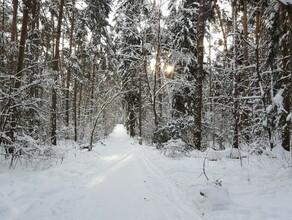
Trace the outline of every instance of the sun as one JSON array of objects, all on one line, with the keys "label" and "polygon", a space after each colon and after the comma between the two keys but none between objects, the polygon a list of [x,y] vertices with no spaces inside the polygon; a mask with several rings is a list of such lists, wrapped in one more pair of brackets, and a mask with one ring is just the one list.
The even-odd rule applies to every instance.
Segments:
[{"label": "sun", "polygon": [[169,64],[165,64],[164,68],[165,76],[168,78],[172,78],[174,74],[175,70],[174,66]]},{"label": "sun", "polygon": [[165,68],[165,72],[169,74],[173,72],[174,72],[174,66],[167,64],[166,64]]}]

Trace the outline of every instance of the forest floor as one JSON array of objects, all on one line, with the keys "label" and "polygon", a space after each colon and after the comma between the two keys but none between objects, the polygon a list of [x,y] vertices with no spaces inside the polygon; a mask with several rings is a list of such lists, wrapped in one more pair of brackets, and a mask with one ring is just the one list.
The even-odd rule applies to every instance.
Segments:
[{"label": "forest floor", "polygon": [[[252,155],[241,160],[220,157],[217,161],[205,160],[206,154],[198,152],[192,152],[188,157],[168,158],[153,147],[139,145],[132,139],[128,137],[123,126],[118,125],[108,138],[96,144],[91,153],[85,150],[72,149],[65,155],[64,160],[45,169],[30,170],[21,163],[15,170],[9,170],[0,163],[0,220],[152,220],[232,220],[287,220],[292,218],[292,178],[291,157],[283,157],[280,150],[273,155]],[[204,159],[208,181],[202,173]]]}]

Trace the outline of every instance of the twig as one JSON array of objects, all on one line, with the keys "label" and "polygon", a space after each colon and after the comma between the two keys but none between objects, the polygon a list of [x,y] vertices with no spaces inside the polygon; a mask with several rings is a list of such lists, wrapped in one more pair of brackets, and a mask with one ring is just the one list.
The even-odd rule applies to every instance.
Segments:
[{"label": "twig", "polygon": [[204,159],[203,164],[203,169],[202,167],[203,172],[198,176],[198,179],[201,175],[205,174],[204,175],[207,181],[209,180],[209,179],[206,173],[206,167],[205,169],[206,165],[205,166],[206,162],[207,156],[209,152],[210,151],[208,151]]}]

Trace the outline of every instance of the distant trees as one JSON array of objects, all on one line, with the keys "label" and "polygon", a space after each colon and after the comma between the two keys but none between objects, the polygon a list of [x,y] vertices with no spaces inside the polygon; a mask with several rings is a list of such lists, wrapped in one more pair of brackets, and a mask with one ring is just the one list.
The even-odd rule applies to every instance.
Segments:
[{"label": "distant trees", "polygon": [[57,81],[58,81],[60,66],[59,68],[60,58],[60,50],[61,30],[63,17],[63,13],[64,9],[63,10],[64,4],[64,0],[61,0],[60,3],[59,7],[57,24],[56,37],[55,47],[53,59],[52,68],[54,77],[53,78],[56,84],[53,84],[52,91],[52,95],[51,120],[51,143],[54,145],[58,144],[57,143],[57,139],[56,135],[57,129],[57,92],[55,86],[58,86]]},{"label": "distant trees", "polygon": [[[220,58],[220,65],[215,67],[216,73],[224,74],[231,74],[232,78],[226,78],[232,81],[233,88],[232,92],[225,89],[227,96],[223,97],[218,94],[215,101],[227,105],[233,104],[232,110],[233,118],[233,133],[232,137],[233,141],[233,147],[239,147],[245,145],[264,143],[263,140],[268,140],[271,149],[282,142],[282,146],[288,150],[289,134],[285,129],[289,127],[286,119],[289,114],[289,108],[286,103],[287,99],[287,93],[291,79],[287,72],[289,56],[288,41],[288,15],[284,5],[280,2],[272,1],[274,2],[258,1],[254,2],[240,1],[233,1],[232,6],[233,15],[217,10],[219,20],[224,39],[223,40],[224,52],[218,53],[218,62]],[[216,81],[214,86],[224,85],[220,79],[219,83]],[[234,39],[229,42],[233,42],[228,49],[228,39]],[[233,99],[233,103],[228,97],[228,94]],[[229,38],[228,36],[224,30],[229,31]],[[229,113],[226,111],[228,118]]]},{"label": "distant trees", "polygon": [[[86,1],[87,10],[76,7],[75,0],[69,1],[25,1],[11,0],[1,2],[0,11],[1,18],[0,63],[0,139],[1,151],[13,153],[12,155],[39,152],[39,146],[50,144],[57,145],[57,139],[72,138],[76,141],[84,141],[89,140],[89,133],[84,136],[81,132],[77,133],[77,127],[87,125],[86,129],[90,129],[91,118],[94,114],[95,109],[99,107],[101,100],[106,99],[107,89],[101,89],[101,83],[110,85],[110,76],[109,72],[113,70],[110,66],[109,57],[113,55],[109,53],[110,49],[107,19],[110,11],[110,1]],[[105,130],[111,130],[107,126],[111,126],[105,122],[98,132],[98,137],[106,134]],[[89,34],[94,34],[93,40],[89,41]]]},{"label": "distant trees", "polygon": [[174,79],[179,83],[172,85],[173,92],[172,103],[172,117],[177,118],[194,114],[195,94],[194,89],[195,85],[194,81],[196,73],[196,67],[198,63],[197,54],[197,33],[196,14],[198,13],[199,7],[194,1],[183,1],[183,4],[177,8],[175,2],[171,2],[169,7],[171,12],[170,18],[167,22],[170,36],[169,43],[171,44],[170,53],[170,61],[175,67],[176,74],[174,75]]},{"label": "distant trees", "polygon": [[115,30],[117,35],[116,42],[116,53],[118,65],[118,75],[121,77],[123,88],[126,92],[125,91],[124,97],[126,113],[126,127],[129,132],[130,136],[133,137],[136,135],[136,125],[138,121],[137,113],[138,109],[139,97],[139,75],[142,70],[143,63],[141,59],[142,47],[142,41],[141,30],[139,30],[139,25],[144,6],[144,1],[123,0],[119,2],[117,13],[115,20],[116,21]]},{"label": "distant trees", "polygon": [[188,135],[184,135],[180,132],[176,136],[176,138],[183,138],[192,148],[201,149],[202,135],[202,121],[203,99],[203,81],[206,77],[206,72],[204,69],[204,40],[207,22],[211,17],[213,10],[213,6],[212,1],[194,1],[186,0],[178,4],[178,1],[171,1],[169,5],[170,15],[166,20],[169,36],[168,43],[171,45],[169,51],[170,62],[175,66],[175,72],[174,79],[176,82],[172,87],[172,115],[173,119],[183,118],[187,119],[183,123],[187,124],[190,116],[193,117],[193,126],[189,127]]}]

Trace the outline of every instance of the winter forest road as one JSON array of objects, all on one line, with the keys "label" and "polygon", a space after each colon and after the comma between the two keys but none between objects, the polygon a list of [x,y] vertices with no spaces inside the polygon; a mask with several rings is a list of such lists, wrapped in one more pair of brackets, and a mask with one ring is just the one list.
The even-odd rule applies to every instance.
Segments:
[{"label": "winter forest road", "polygon": [[[291,158],[290,154],[283,158],[283,151],[275,151],[272,158],[268,155],[252,155],[241,162],[232,158],[222,157],[219,161],[206,160],[206,154],[196,151],[190,153],[190,157],[181,157],[171,158],[164,156],[161,152],[149,146],[139,145],[127,135],[125,129],[122,125],[118,125],[107,138],[96,143],[91,152],[74,148],[74,143],[67,142],[60,144],[51,153],[52,157],[57,157],[46,162],[43,158],[32,162],[26,168],[26,163],[31,161],[19,160],[19,166],[13,171],[0,165],[0,220],[202,220],[290,220],[292,215],[291,209],[292,187],[292,166],[287,167],[287,158]],[[202,164],[206,161],[206,171],[211,181],[206,180],[202,175]],[[62,162],[60,155],[65,157]],[[32,170],[35,165],[38,169]]]},{"label": "winter forest road", "polygon": [[[21,189],[15,189],[12,185],[6,197],[8,203],[7,207],[14,207],[7,211],[6,215],[6,219],[37,220],[116,220],[182,220],[201,219],[196,212],[195,205],[185,200],[185,197],[175,184],[170,181],[167,176],[159,166],[153,162],[151,157],[147,153],[153,150],[148,147],[136,144],[127,135],[124,127],[120,125],[116,127],[114,131],[102,144],[98,144],[94,147],[92,152],[83,151],[75,157],[65,159],[63,164],[38,173],[32,173],[26,177],[26,181],[22,185]],[[14,176],[14,182],[18,178]]]},{"label": "winter forest road", "polygon": [[179,195],[179,191],[167,178],[164,174],[151,160],[141,146],[134,144],[132,140],[127,136],[123,126],[118,126],[105,144],[108,149],[103,150],[103,154],[98,157],[99,164],[94,167],[96,171],[87,177],[89,189],[82,202],[81,209],[82,219],[109,219],[116,220],[120,219],[124,220],[141,219],[154,220],[171,219],[176,220],[181,219],[185,220],[194,219],[194,207],[189,207]]}]

